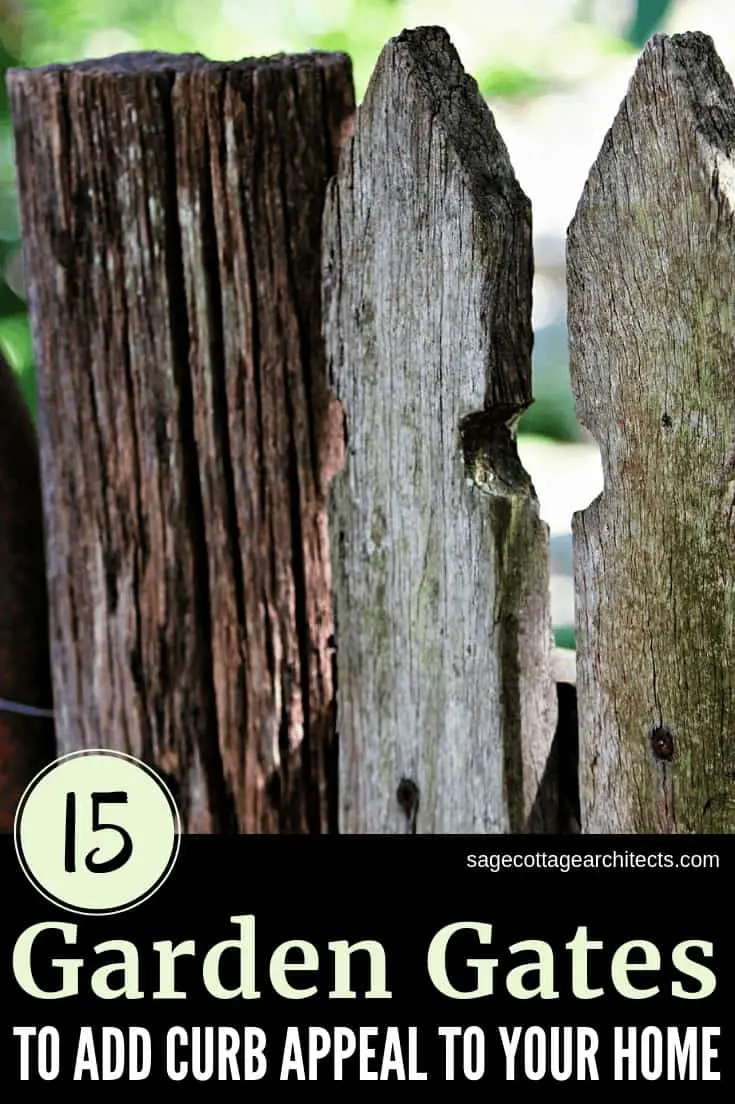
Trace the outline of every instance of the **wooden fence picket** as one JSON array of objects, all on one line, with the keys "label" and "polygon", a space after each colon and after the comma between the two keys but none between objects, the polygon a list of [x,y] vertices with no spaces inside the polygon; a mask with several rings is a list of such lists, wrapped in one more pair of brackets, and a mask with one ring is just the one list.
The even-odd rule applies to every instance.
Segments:
[{"label": "wooden fence picket", "polygon": [[530,482],[519,463],[510,426],[531,399],[531,308],[532,256],[530,204],[516,181],[504,143],[474,81],[466,75],[445,30],[421,27],[393,39],[382,52],[328,194],[324,230],[324,321],[330,380],[345,418],[346,462],[332,483],[329,514],[335,615],[341,831],[353,833],[491,833],[558,830],[557,776],[547,771],[556,722],[548,583],[548,535]]},{"label": "wooden fence picket", "polygon": [[582,829],[586,833],[709,833],[735,831],[735,396],[733,385],[735,326],[735,90],[707,35],[655,36],[643,53],[623,103],[592,170],[568,234],[568,306],[571,371],[579,418],[600,444],[606,483],[601,497],[574,519],[578,695]]}]

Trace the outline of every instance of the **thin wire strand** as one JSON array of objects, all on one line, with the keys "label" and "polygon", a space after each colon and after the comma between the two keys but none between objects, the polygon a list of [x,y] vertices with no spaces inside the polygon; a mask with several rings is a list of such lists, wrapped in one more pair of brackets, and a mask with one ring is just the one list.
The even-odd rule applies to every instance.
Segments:
[{"label": "thin wire strand", "polygon": [[46,709],[30,706],[3,698],[0,698],[0,712],[6,712],[39,718],[52,719],[56,716],[54,710]]}]

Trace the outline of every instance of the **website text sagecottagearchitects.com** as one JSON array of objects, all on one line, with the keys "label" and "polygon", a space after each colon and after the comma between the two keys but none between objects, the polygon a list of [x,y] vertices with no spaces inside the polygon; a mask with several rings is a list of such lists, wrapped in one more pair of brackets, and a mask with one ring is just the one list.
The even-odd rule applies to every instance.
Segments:
[{"label": "website text sagecottagearchitects.com", "polygon": [[572,870],[605,869],[630,870],[673,869],[720,869],[720,856],[716,854],[687,854],[675,855],[659,852],[647,854],[631,850],[617,850],[607,853],[579,854],[554,853],[541,851],[532,853],[467,853],[466,866],[471,869],[485,870],[493,873],[515,869],[541,869],[558,870],[565,873]]}]

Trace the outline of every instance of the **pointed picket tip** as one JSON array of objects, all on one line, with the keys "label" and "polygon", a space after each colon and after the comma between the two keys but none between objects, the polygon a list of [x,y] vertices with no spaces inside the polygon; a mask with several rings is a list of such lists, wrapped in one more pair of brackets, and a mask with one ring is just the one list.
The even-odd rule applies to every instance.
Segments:
[{"label": "pointed picket tip", "polygon": [[631,129],[649,142],[654,136],[647,124],[651,118],[665,131],[675,126],[673,110],[680,121],[687,120],[704,142],[702,153],[705,159],[710,152],[727,149],[732,139],[732,125],[725,114],[735,101],[733,82],[722,61],[710,36],[700,31],[670,35],[660,33],[651,37],[640,55],[615,118],[604,139],[568,228],[568,234],[573,232],[584,209],[610,160],[616,161],[616,137],[625,129]]},{"label": "pointed picket tip", "polygon": [[[615,220],[627,221],[627,229],[655,238],[662,213],[671,206],[672,184],[692,188],[692,199],[707,210],[735,209],[735,162],[731,155],[735,147],[735,89],[710,36],[700,31],[674,35],[654,34],[640,55],[625,97],[594,161],[567,232],[567,273],[572,292],[568,323],[572,343],[586,324],[587,299],[584,287],[577,287],[578,274],[592,250],[591,243],[609,228],[602,244],[612,247],[617,233],[627,230]],[[571,380],[579,421],[597,438],[606,470],[606,433],[593,390],[581,384],[581,372],[574,362],[571,366]],[[645,172],[635,173],[636,165],[645,167]],[[675,174],[678,160],[684,173]],[[681,225],[682,239],[686,238],[686,225]]]},{"label": "pointed picket tip", "polygon": [[[473,381],[464,414],[498,403],[506,407],[507,420],[522,413],[532,401],[531,355],[533,344],[529,299],[528,318],[524,316],[526,286],[533,275],[531,203],[517,180],[505,143],[475,79],[467,73],[446,29],[436,25],[407,29],[388,41],[380,54],[363,99],[355,113],[353,130],[343,149],[338,177],[332,183],[332,196],[340,179],[352,178],[354,173],[378,164],[379,157],[415,158],[418,169],[414,193],[405,197],[408,206],[417,202],[417,189],[424,189],[427,181],[446,171],[449,196],[469,203],[475,237],[474,252],[480,260],[503,238],[503,226],[510,222],[525,245],[514,254],[503,258],[508,266],[508,279],[499,290],[505,301],[496,313],[490,335],[484,318],[477,319],[481,325],[467,335],[468,375]],[[397,198],[391,190],[403,169],[391,172],[382,186],[383,198],[388,202]],[[426,220],[443,217],[441,197],[436,195],[423,215]],[[473,368],[479,354],[480,389]]]},{"label": "pointed picket tip", "polygon": [[358,108],[356,126],[360,125],[361,115],[371,113],[374,101],[383,102],[386,86],[393,86],[397,70],[406,71],[412,93],[432,119],[432,125],[443,132],[461,167],[478,213],[490,218],[502,216],[506,203],[524,212],[530,223],[531,205],[516,177],[506,144],[498,129],[493,115],[474,78],[465,71],[458,53],[447,31],[440,26],[426,26],[403,31],[388,42],[382,51],[368,85],[362,105]]},{"label": "pointed picket tip", "polygon": [[732,289],[735,284],[735,89],[708,35],[655,36],[644,50],[624,100],[592,168],[567,236],[568,319],[571,379],[579,419],[600,445],[605,482],[603,494],[573,520],[582,821],[584,832],[734,832],[735,828],[735,687],[728,675],[735,646],[735,568],[732,554],[735,489],[735,410],[732,393],[732,362],[735,334]]}]

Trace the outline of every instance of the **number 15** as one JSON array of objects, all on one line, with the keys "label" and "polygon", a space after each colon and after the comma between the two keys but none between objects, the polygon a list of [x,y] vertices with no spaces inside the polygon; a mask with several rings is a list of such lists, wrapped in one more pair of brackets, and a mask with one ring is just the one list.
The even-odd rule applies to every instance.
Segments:
[{"label": "number 15", "polygon": [[[133,842],[127,830],[120,825],[100,820],[100,811],[102,806],[108,804],[128,804],[128,794],[122,791],[113,792],[94,792],[89,795],[92,807],[91,814],[91,831],[96,832],[106,830],[116,832],[121,838],[121,846],[117,853],[105,861],[96,861],[95,857],[102,849],[96,846],[84,856],[85,867],[92,873],[108,873],[123,867],[133,853]],[[77,795],[70,791],[66,797],[65,838],[65,873],[76,873],[77,868],[76,843],[77,819]]]}]

